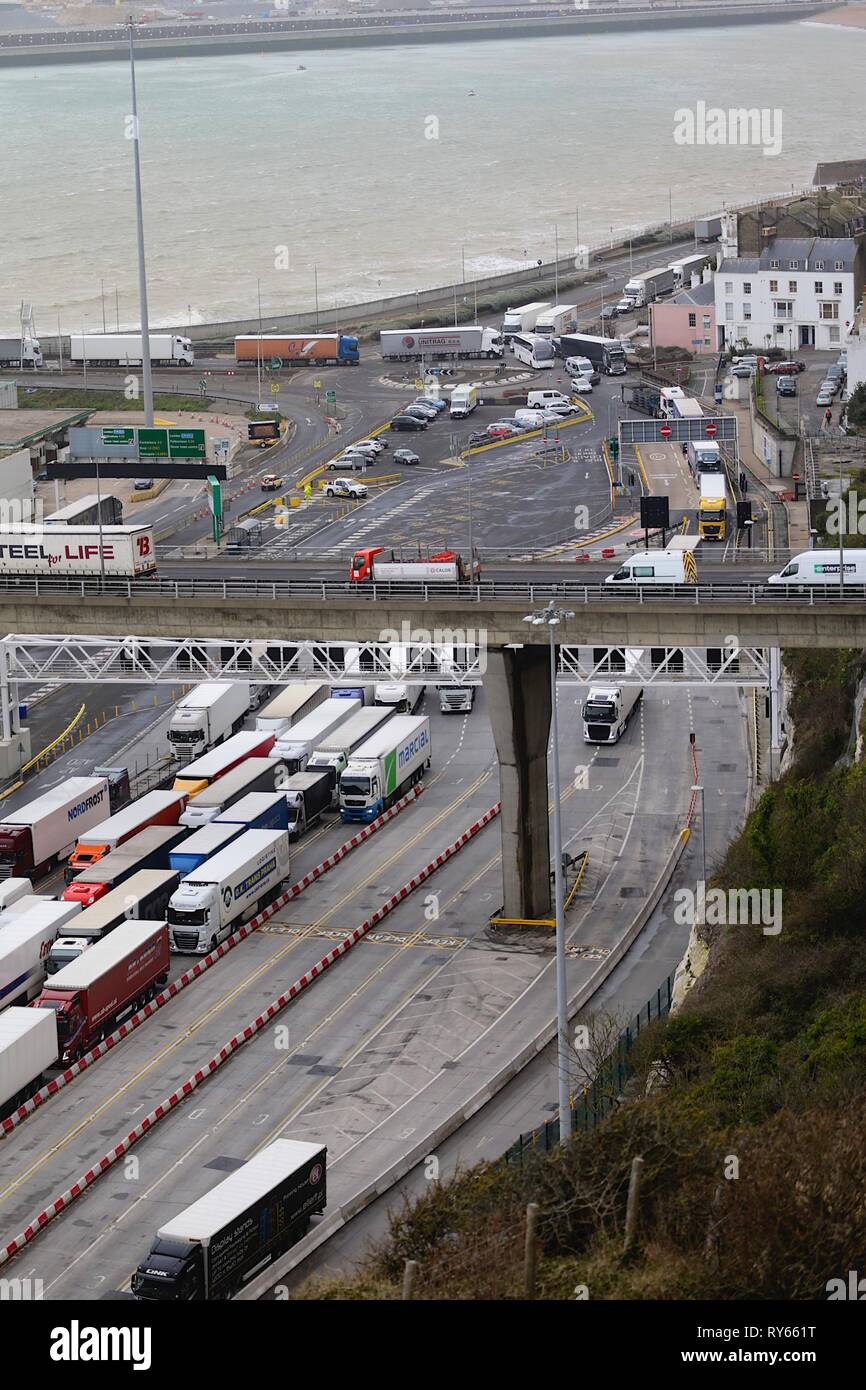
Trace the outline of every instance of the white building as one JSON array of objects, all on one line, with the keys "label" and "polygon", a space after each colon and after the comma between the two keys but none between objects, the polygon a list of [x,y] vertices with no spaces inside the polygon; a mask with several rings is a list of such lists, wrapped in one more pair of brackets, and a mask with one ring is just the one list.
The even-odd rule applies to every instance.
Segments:
[{"label": "white building", "polygon": [[804,238],[777,238],[769,242],[759,257],[724,257],[714,280],[718,348],[729,347],[745,342],[756,351],[776,347],[791,355],[804,348],[840,349],[852,323],[862,289],[858,242],[851,239]]}]

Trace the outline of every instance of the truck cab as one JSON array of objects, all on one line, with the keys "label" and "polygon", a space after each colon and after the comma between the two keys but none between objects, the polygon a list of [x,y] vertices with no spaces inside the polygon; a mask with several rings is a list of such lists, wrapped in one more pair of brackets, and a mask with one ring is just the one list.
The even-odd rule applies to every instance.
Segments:
[{"label": "truck cab", "polygon": [[138,1299],[159,1301],[188,1301],[205,1299],[202,1247],[196,1243],[184,1242],[157,1237],[150,1252],[139,1265],[131,1280],[131,1290]]},{"label": "truck cab", "polygon": [[46,964],[47,975],[50,976],[58,972],[72,961],[78,958],[90,943],[86,939],[78,937],[58,937],[50,949]]},{"label": "truck cab", "polygon": [[349,576],[350,582],[359,583],[373,580],[373,561],[375,556],[385,553],[382,547],[363,547],[356,550],[351,562]]},{"label": "truck cab", "polygon": [[[53,1010],[56,1018],[59,1057],[64,1060],[72,1059],[78,1054],[80,1045],[86,1034],[88,1023],[87,1015],[78,995],[63,997],[52,995],[50,982],[46,984],[37,1002],[38,1007]],[[80,949],[55,966],[55,971],[81,954]]]}]

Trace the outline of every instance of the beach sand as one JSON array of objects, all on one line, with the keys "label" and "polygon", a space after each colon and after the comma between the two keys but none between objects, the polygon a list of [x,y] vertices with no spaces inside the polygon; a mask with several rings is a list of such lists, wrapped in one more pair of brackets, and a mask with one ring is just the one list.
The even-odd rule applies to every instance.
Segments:
[{"label": "beach sand", "polygon": [[866,3],[861,3],[842,6],[820,15],[810,17],[808,23],[819,23],[838,26],[866,28]]}]

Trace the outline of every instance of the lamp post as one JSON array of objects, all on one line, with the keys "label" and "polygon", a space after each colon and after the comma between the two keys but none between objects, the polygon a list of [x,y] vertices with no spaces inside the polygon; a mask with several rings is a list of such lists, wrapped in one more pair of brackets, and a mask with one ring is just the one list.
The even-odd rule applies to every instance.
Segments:
[{"label": "lamp post", "polygon": [[557,1026],[558,1096],[559,1130],[560,1142],[565,1142],[571,1134],[571,1115],[568,1080],[569,1064],[568,1041],[568,1006],[566,972],[563,875],[557,704],[556,699],[556,655],[555,630],[561,623],[574,617],[574,612],[556,608],[552,599],[546,608],[527,615],[523,620],[535,626],[544,625],[548,628],[550,660],[552,769],[553,779],[553,838],[556,936],[555,942]]},{"label": "lamp post", "polygon": [[149,339],[149,329],[143,219],[138,121],[134,53],[134,21],[130,20],[128,25],[131,92],[132,135],[135,183],[139,286],[142,347],[142,378],[144,425],[152,428],[154,421],[153,395]]}]

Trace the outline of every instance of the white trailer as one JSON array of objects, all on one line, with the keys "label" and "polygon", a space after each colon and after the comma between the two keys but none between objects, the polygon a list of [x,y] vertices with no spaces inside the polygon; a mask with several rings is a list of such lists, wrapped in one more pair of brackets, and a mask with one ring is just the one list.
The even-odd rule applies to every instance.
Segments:
[{"label": "white trailer", "polygon": [[12,1004],[24,1005],[40,993],[45,982],[49,952],[64,922],[77,913],[64,910],[80,908],[80,904],[47,902],[14,916],[0,931],[0,1010]]},{"label": "white trailer", "polygon": [[674,273],[674,285],[676,289],[691,287],[692,276],[696,275],[700,278],[705,268],[714,263],[715,257],[710,253],[698,254],[683,258],[670,264],[669,269]]},{"label": "white trailer", "polygon": [[448,358],[494,358],[502,356],[504,349],[503,337],[498,331],[478,325],[450,328],[388,330],[380,332],[380,351],[384,360],[419,361],[426,356],[431,359]]},{"label": "white trailer", "polygon": [[[142,365],[142,333],[121,334],[72,334],[70,340],[70,362],[97,366],[125,366]],[[187,366],[194,364],[194,352],[190,338],[166,334],[149,334],[150,363],[155,366]]]},{"label": "white trailer", "polygon": [[275,897],[282,881],[288,876],[290,863],[289,839],[287,831],[250,830],[243,833],[182,880],[169,902],[168,919],[172,949],[181,953],[205,954],[228,936],[233,928],[252,917]]},{"label": "white trailer", "polygon": [[624,296],[636,308],[649,304],[674,288],[674,271],[669,267],[656,267],[635,274],[627,282],[624,288]]},{"label": "white trailer", "polygon": [[197,686],[177,703],[167,731],[167,738],[178,761],[185,762],[214,747],[240,728],[250,708],[250,685],[247,680],[205,682]]},{"label": "white trailer", "polygon": [[58,1053],[56,1018],[53,1009],[16,1008],[6,1010],[0,1017],[0,1119],[6,1118],[32,1095],[43,1084],[43,1073],[57,1061]]},{"label": "white trailer", "polygon": [[372,821],[420,779],[431,760],[430,722],[426,716],[397,716],[391,720],[352,755],[340,780],[340,810],[343,821]]},{"label": "white trailer", "polygon": [[556,337],[576,331],[577,323],[577,306],[573,304],[557,304],[539,315],[533,331],[540,336]]},{"label": "white trailer", "polygon": [[43,357],[40,344],[36,339],[25,339],[23,343],[20,337],[5,337],[0,339],[0,366],[16,367],[33,366],[43,366]]},{"label": "white trailer", "polygon": [[156,573],[156,561],[152,526],[146,525],[120,526],[86,526],[46,527],[23,522],[0,529],[0,575],[34,576],[64,579],[74,577],[139,578]]},{"label": "white trailer", "polygon": [[190,802],[180,817],[180,823],[194,830],[212,821],[249,794],[259,792],[269,793],[281,788],[287,777],[287,771],[282,761],[266,756],[248,758],[199,792]]},{"label": "white trailer", "polygon": [[550,303],[542,301],[531,303],[513,308],[506,309],[502,327],[502,337],[507,343],[514,334],[534,332],[539,316],[552,307]]},{"label": "white trailer", "polygon": [[256,729],[266,732],[274,733],[277,737],[297,723],[321,704],[329,696],[329,687],[326,682],[302,681],[285,687],[263,708],[258,712],[256,719]]},{"label": "white trailer", "polygon": [[109,807],[108,779],[101,777],[71,777],[15,811],[0,811],[0,878],[15,877],[37,878],[61,859],[67,858],[74,846],[77,835],[98,823]]},{"label": "white trailer", "polygon": [[393,714],[392,708],[373,705],[361,709],[342,725],[321,740],[314,749],[306,765],[306,772],[326,770],[332,771],[332,787],[336,790],[340,776],[345,769],[350,755],[373,735]]},{"label": "white trailer", "polygon": [[360,700],[331,697],[323,702],[275,743],[270,755],[283,761],[290,774],[303,771],[311,754],[321,742],[362,708]]},{"label": "white trailer", "polygon": [[591,687],[583,707],[583,737],[585,743],[616,743],[627,728],[632,715],[642,699],[643,689],[638,686],[605,686],[601,687]]},{"label": "white trailer", "polygon": [[9,879],[0,883],[0,913],[5,912],[24,898],[33,898],[32,884],[29,878],[23,877]]}]

